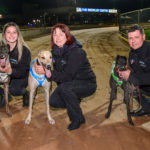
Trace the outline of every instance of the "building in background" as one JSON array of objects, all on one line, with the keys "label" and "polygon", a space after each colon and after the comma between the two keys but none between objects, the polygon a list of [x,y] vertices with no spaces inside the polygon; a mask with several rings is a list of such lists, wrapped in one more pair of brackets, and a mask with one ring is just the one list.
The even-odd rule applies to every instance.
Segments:
[{"label": "building in background", "polygon": [[51,26],[59,22],[60,23],[64,23],[68,25],[77,24],[102,24],[100,25],[107,24],[117,24],[117,13],[111,12],[101,11],[103,12],[92,12],[88,11],[86,12],[80,11],[82,12],[77,11],[77,8],[86,8],[87,4],[86,6],[87,1],[85,0],[65,0],[65,4],[63,0],[48,1],[46,0],[33,0],[31,1],[23,1],[21,4],[21,10],[14,14],[6,14],[1,18],[0,19],[0,23],[3,24],[9,21],[14,21],[18,24],[22,26],[36,27],[43,26]]}]

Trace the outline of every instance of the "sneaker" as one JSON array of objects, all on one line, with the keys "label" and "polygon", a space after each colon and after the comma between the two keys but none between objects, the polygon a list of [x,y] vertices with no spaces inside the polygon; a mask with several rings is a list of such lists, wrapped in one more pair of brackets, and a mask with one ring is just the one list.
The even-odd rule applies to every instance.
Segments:
[{"label": "sneaker", "polygon": [[27,92],[23,95],[23,107],[28,107],[29,105],[29,91],[25,91]]},{"label": "sneaker", "polygon": [[135,117],[139,116],[150,115],[150,110],[147,110],[141,109],[137,111],[130,112],[130,115]]}]

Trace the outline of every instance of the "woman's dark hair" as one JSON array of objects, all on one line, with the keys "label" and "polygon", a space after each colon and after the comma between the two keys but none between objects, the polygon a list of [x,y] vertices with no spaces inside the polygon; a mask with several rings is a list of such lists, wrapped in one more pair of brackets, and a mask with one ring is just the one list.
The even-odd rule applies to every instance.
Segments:
[{"label": "woman's dark hair", "polygon": [[65,33],[67,40],[66,44],[69,45],[71,45],[73,43],[73,39],[71,34],[70,31],[69,27],[67,25],[63,24],[59,24],[61,23],[54,25],[51,31],[51,48],[55,47],[54,46],[53,34],[56,29],[57,28],[58,28],[63,32]]}]

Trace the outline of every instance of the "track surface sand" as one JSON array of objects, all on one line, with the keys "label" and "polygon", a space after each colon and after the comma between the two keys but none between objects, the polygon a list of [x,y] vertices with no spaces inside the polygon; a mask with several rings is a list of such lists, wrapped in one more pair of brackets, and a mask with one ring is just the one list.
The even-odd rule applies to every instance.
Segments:
[{"label": "track surface sand", "polygon": [[[55,126],[49,124],[46,115],[46,110],[43,91],[42,89],[38,89],[38,94],[35,100],[33,110],[32,120],[30,125],[25,125],[24,122],[28,113],[28,108],[22,108],[22,97],[13,97],[14,100],[10,102],[11,110],[13,114],[13,118],[8,118],[3,107],[0,110],[0,117],[2,121],[0,124],[0,150],[49,150],[47,149],[56,150],[150,150],[150,134],[149,130],[150,122],[150,117],[144,117],[132,118],[135,124],[134,128],[128,124],[126,113],[126,108],[123,102],[122,92],[119,88],[117,100],[113,104],[112,114],[109,119],[105,119],[105,115],[108,107],[110,90],[109,85],[109,80],[112,61],[114,60],[117,54],[128,56],[129,46],[122,41],[119,37],[118,28],[114,27],[107,28],[101,28],[72,31],[72,34],[83,44],[83,48],[86,50],[87,54],[97,78],[98,87],[96,93],[89,97],[84,99],[81,104],[86,120],[86,124],[82,125],[81,128],[70,132],[67,129],[69,122],[67,114],[65,109],[51,109],[51,113],[56,122]],[[38,50],[46,49],[50,49],[50,35],[37,38],[26,40],[27,43],[31,49],[32,55],[32,60],[37,54]],[[53,83],[53,89],[57,86]]]}]

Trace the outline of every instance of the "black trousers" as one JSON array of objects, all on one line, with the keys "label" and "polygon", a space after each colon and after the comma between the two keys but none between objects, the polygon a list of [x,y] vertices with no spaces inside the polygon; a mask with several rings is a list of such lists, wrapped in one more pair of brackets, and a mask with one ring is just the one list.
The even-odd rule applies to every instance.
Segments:
[{"label": "black trousers", "polygon": [[12,79],[10,82],[9,88],[9,92],[14,96],[21,96],[25,94],[26,92],[26,88],[28,84],[28,78],[23,78],[25,79]]},{"label": "black trousers", "polygon": [[140,102],[140,106],[141,105],[143,110],[146,111],[150,111],[150,100],[149,96],[150,98],[150,93],[145,91],[141,89],[140,90],[141,99],[139,99],[139,95],[140,94],[136,93],[136,98],[137,96],[136,100],[139,104]]},{"label": "black trousers", "polygon": [[50,97],[50,106],[57,108],[67,108],[68,115],[70,120],[73,121],[77,119],[83,118],[82,110],[81,110],[80,106],[80,102],[81,98],[83,98],[91,95],[95,92],[97,87],[96,82],[84,81],[78,80],[74,80],[71,82],[65,82],[58,85],[58,86],[54,91]]},{"label": "black trousers", "polygon": [[[26,78],[24,79],[11,79],[9,87],[9,93],[14,96],[24,96],[27,92],[26,88],[28,84],[28,79]],[[3,107],[5,102],[4,97],[5,96],[1,96],[4,98],[1,98],[0,103],[0,107]],[[0,95],[4,95],[4,91],[3,88],[0,87]]]}]

